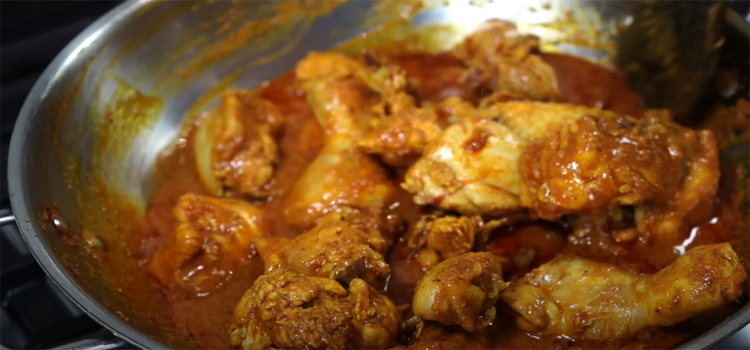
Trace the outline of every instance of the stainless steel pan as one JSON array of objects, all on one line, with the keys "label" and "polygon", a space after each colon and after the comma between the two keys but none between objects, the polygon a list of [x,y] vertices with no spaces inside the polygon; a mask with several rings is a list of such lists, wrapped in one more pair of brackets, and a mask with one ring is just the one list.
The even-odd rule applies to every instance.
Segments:
[{"label": "stainless steel pan", "polygon": [[[13,133],[8,167],[12,209],[19,227],[34,256],[55,282],[84,310],[123,340],[144,348],[190,347],[185,333],[170,323],[157,294],[143,288],[145,276],[137,266],[137,252],[130,244],[128,215],[142,214],[152,192],[152,170],[157,154],[177,140],[182,122],[211,107],[217,92],[228,86],[250,89],[291,69],[308,51],[329,49],[368,30],[393,21],[404,30],[439,23],[453,24],[452,31],[435,33],[432,39],[436,46],[450,47],[482,20],[495,17],[519,22],[522,30],[533,32],[563,51],[608,63],[617,23],[627,22],[637,3],[633,1],[565,0],[517,1],[453,1],[446,8],[445,1],[425,2],[427,8],[408,20],[398,19],[419,7],[405,1],[350,1],[331,11],[329,1],[217,1],[202,2],[133,0],[120,5],[86,29],[58,55],[38,80],[24,104]],[[750,322],[750,310],[748,305],[705,334],[697,337],[684,348],[703,348],[715,343]],[[738,21],[741,30],[747,35],[746,22]],[[153,296],[136,300],[130,297],[136,294]],[[131,212],[122,211],[124,202]],[[6,216],[0,223],[10,223]]]}]

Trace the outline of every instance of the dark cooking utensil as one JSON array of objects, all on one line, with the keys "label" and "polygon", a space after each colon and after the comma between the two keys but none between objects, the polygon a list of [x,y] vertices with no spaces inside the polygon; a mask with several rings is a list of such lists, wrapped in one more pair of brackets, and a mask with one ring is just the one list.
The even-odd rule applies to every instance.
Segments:
[{"label": "dark cooking utensil", "polygon": [[701,111],[702,104],[715,90],[712,82],[716,73],[721,51],[726,39],[726,16],[727,2],[723,0],[691,1],[683,1],[647,0],[642,2],[632,18],[632,22],[623,30],[619,38],[615,65],[624,73],[631,86],[643,97],[648,108],[670,108],[678,121],[688,124],[696,123]]}]

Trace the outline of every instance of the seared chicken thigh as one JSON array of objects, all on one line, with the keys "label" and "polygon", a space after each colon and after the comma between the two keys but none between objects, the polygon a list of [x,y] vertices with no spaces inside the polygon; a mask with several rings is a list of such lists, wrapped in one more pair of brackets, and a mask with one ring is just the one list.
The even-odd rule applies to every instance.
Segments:
[{"label": "seared chicken thigh", "polygon": [[573,256],[561,256],[534,270],[502,292],[502,299],[517,313],[518,325],[526,330],[581,339],[608,340],[629,338],[645,328],[671,325],[727,304],[740,296],[747,277],[746,269],[728,243],[696,247],[662,270],[652,275],[638,275],[612,265],[594,262]]}]

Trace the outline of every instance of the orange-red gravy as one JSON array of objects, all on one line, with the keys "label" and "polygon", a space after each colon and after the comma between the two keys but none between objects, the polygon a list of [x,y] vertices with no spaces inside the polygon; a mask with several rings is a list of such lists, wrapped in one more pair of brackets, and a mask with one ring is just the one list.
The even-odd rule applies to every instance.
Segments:
[{"label": "orange-red gravy", "polygon": [[[198,348],[229,348],[229,325],[235,305],[262,271],[262,261],[255,257],[242,271],[236,271],[229,281],[208,296],[198,297],[176,290],[164,290],[171,307],[174,322],[189,332]],[[276,172],[272,188],[282,192],[289,188],[322,147],[323,133],[306,101],[306,96],[291,72],[276,79],[259,91],[262,97],[276,103],[287,120],[285,133],[280,145],[282,162]],[[640,98],[629,89],[619,74],[601,66],[574,57],[557,54],[545,54],[544,59],[556,69],[563,101],[607,109],[639,117],[642,110]],[[160,238],[170,230],[171,211],[179,196],[187,192],[206,193],[198,177],[192,152],[193,135],[189,134],[172,152],[163,156],[157,165],[156,180],[156,192],[147,214],[150,231],[142,246],[144,261],[149,258]],[[386,56],[386,60],[402,67],[416,84],[424,101],[441,99],[451,96],[459,96],[468,100],[476,100],[481,93],[461,81],[465,68],[461,62],[448,54],[410,54]],[[563,339],[546,339],[527,334],[517,329],[500,314],[492,329],[486,332],[496,348],[553,348],[586,345],[591,347],[614,346],[639,347],[671,347],[684,340],[691,329],[674,328],[646,335],[641,339],[615,344],[575,344]],[[487,249],[511,257],[521,248],[531,246],[542,252],[523,270],[528,270],[552,258],[565,244],[565,231],[563,227],[528,223],[509,227],[497,232]],[[633,253],[633,261],[641,261],[643,270],[654,270],[646,254],[665,253],[671,258],[676,256],[674,246],[688,241],[702,244],[728,240],[729,233],[718,206],[709,206],[710,215],[705,215],[691,237]],[[409,261],[398,243],[389,256],[393,273],[386,293],[398,304],[410,303],[414,285],[423,273],[417,265]],[[293,236],[301,232],[284,225],[280,213],[281,195],[257,204],[261,206],[275,222],[274,235]],[[404,192],[400,196],[399,212],[408,223],[413,223],[425,209],[412,204],[410,195]],[[509,271],[507,278],[521,275],[526,271]]]}]

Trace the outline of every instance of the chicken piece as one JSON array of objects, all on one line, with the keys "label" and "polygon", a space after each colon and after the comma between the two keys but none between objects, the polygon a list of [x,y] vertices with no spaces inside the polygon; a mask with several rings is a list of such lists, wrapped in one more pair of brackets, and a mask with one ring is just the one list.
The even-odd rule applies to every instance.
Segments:
[{"label": "chicken piece", "polygon": [[466,38],[464,42],[454,50],[454,55],[463,60],[472,68],[471,74],[487,85],[492,91],[519,94],[538,101],[554,101],[560,96],[556,75],[554,69],[542,60],[539,54],[539,40],[536,36],[519,34],[514,23],[493,19],[486,22],[473,34]]},{"label": "chicken piece", "polygon": [[268,272],[280,269],[284,269],[309,276],[329,278],[346,285],[354,279],[360,278],[381,291],[391,271],[383,256],[388,248],[388,242],[376,231],[372,231],[347,221],[347,214],[332,213],[325,216],[313,229],[292,239],[277,237],[270,237],[259,240],[257,244],[259,253],[263,259]]},{"label": "chicken piece", "polygon": [[272,347],[290,349],[339,349],[362,348],[366,349],[383,348],[394,345],[400,319],[395,306],[388,298],[378,293],[360,279],[352,281],[349,292],[336,282],[326,278],[311,277],[283,270],[276,270],[259,277],[236,306],[230,328],[231,341],[234,346],[240,346],[244,349],[267,349]]},{"label": "chicken piece", "polygon": [[363,60],[337,53],[327,52],[323,53],[312,53],[298,64],[296,74],[308,96],[308,101],[321,125],[329,137],[338,135],[357,141],[369,128],[372,124],[376,124],[380,118],[410,109],[415,106],[415,100],[407,91],[408,83],[405,73],[395,66],[384,66],[374,61],[369,67]]},{"label": "chicken piece", "polygon": [[522,186],[522,179],[519,168],[520,156],[528,144],[537,142],[548,134],[585,115],[604,117],[616,116],[610,112],[579,106],[551,103],[529,102],[502,102],[471,111],[465,109],[458,121],[449,127],[427,148],[422,156],[407,172],[403,188],[414,194],[414,202],[421,205],[433,205],[443,209],[455,210],[465,215],[477,215],[481,214],[500,215],[522,209],[520,198]]},{"label": "chicken piece", "polygon": [[298,80],[309,82],[327,80],[339,80],[344,78],[353,77],[360,79],[372,90],[383,95],[388,95],[405,92],[410,87],[405,72],[397,66],[385,64],[376,54],[369,52],[359,58],[335,52],[311,52],[307,57],[299,62],[295,71]]},{"label": "chicken piece", "polygon": [[368,86],[358,78],[348,77],[337,80],[318,80],[305,83],[308,101],[318,121],[326,133],[326,143],[330,139],[337,136],[348,140],[360,138],[369,128],[375,116],[372,112],[372,108],[380,100],[378,95],[371,93]]},{"label": "chicken piece", "polygon": [[366,153],[381,155],[383,161],[389,165],[396,167],[402,167],[411,163],[421,155],[427,146],[439,138],[442,132],[449,126],[464,118],[475,116],[484,117],[491,114],[495,111],[486,107],[503,102],[524,100],[519,94],[501,93],[495,93],[481,101],[480,110],[468,102],[456,97],[450,97],[435,105],[422,108],[413,108],[385,119],[371,129],[358,144]]},{"label": "chicken piece", "polygon": [[349,291],[348,300],[352,309],[352,324],[355,330],[355,342],[358,348],[371,349],[385,349],[394,345],[401,321],[400,313],[394,303],[387,297],[379,293],[370,285],[360,279],[354,279],[349,285]]},{"label": "chicken piece", "polygon": [[540,142],[528,146],[521,157],[521,171],[524,179],[521,196],[521,204],[543,219],[556,220],[565,215],[598,215],[613,207],[622,206],[636,206],[635,218],[637,231],[645,235],[672,236],[679,232],[683,217],[703,200],[716,194],[719,178],[718,152],[712,132],[706,131],[695,131],[678,125],[671,121],[668,113],[649,110],[642,119],[636,121],[623,117],[583,117],[553,133]]},{"label": "chicken piece", "polygon": [[393,202],[396,188],[381,164],[355,147],[354,143],[342,138],[336,138],[325,145],[314,161],[306,169],[284,197],[283,217],[286,224],[303,229],[312,227],[322,217],[328,213],[342,210],[346,208],[353,208],[377,216],[381,214],[384,208]]},{"label": "chicken piece", "polygon": [[438,114],[431,110],[415,108],[395,116],[388,120],[383,122],[368,133],[358,144],[363,151],[369,154],[376,154],[381,155],[384,162],[392,166],[399,167],[407,165],[412,161],[420,156],[429,143],[438,138],[444,128],[443,123],[439,118]]},{"label": "chicken piece", "polygon": [[488,238],[491,231],[495,228],[511,222],[514,218],[505,218],[486,222],[479,216],[459,216],[425,215],[415,224],[408,236],[406,245],[413,253],[424,270],[429,270],[443,260],[470,252],[477,242],[482,242]]},{"label": "chicken piece", "polygon": [[562,103],[547,103],[523,101],[509,101],[511,102],[490,103],[484,108],[478,109],[478,113],[485,118],[495,120],[512,130],[516,135],[530,143],[535,143],[540,141],[551,133],[555,132],[584,116],[592,116],[598,118],[617,118],[617,114],[609,111],[582,106]]},{"label": "chicken piece", "polygon": [[438,116],[452,124],[464,117],[471,116],[477,112],[477,108],[471,103],[457,97],[450,97],[437,104],[434,108]]},{"label": "chicken piece", "polygon": [[422,156],[407,172],[402,187],[415,195],[414,202],[420,205],[433,205],[446,210],[454,210],[466,215],[501,215],[521,208],[519,198],[521,187],[521,178],[518,167],[518,162],[526,141],[518,137],[509,129],[498,122],[478,117],[468,117],[447,128],[438,139],[427,148]]},{"label": "chicken piece", "polygon": [[[288,225],[300,228],[310,228],[326,213],[349,207],[378,215],[392,200],[395,189],[382,165],[357,147],[357,143],[373,123],[377,123],[379,104],[388,102],[388,96],[400,93],[404,88],[398,77],[393,77],[387,67],[372,72],[357,61],[341,54],[313,54],[298,65],[297,75],[302,79],[310,78],[304,82],[310,104],[318,120],[326,132],[325,146],[284,197],[284,220]],[[330,67],[337,65],[329,61],[340,62],[339,67],[360,67],[355,71],[349,71],[330,78],[320,77],[308,72],[313,66]],[[397,108],[393,105],[388,109]]]},{"label": "chicken piece", "polygon": [[448,259],[442,262],[429,271],[417,284],[413,301],[413,310],[415,315],[423,319],[437,321],[445,325],[457,324],[467,331],[473,332],[485,327],[494,320],[496,313],[495,306],[502,290],[506,287],[507,283],[503,281],[501,264],[498,258],[487,252],[469,253]]},{"label": "chicken piece", "polygon": [[628,339],[646,328],[672,325],[727,304],[740,296],[747,277],[746,269],[728,243],[696,247],[654,275],[638,275],[615,266],[582,259],[571,255],[561,256],[534,270],[502,292],[502,298],[517,314],[519,326],[528,331],[580,339],[601,340]]},{"label": "chicken piece", "polygon": [[364,62],[343,54],[334,52],[310,52],[307,57],[299,61],[295,69],[296,78],[302,81],[311,81],[328,79],[333,80],[349,77],[355,75],[359,71],[367,70]]},{"label": "chicken piece", "polygon": [[277,270],[259,277],[242,298],[236,307],[230,328],[231,341],[234,346],[240,346],[244,349],[267,349],[272,347],[289,349],[328,348],[342,349],[353,347],[354,330],[351,324],[351,309],[346,301],[347,291],[338,283],[330,279],[310,277],[282,270]]},{"label": "chicken piece", "polygon": [[207,118],[202,121],[195,134],[195,151],[196,161],[201,179],[213,195],[222,195],[224,187],[239,193],[256,197],[266,196],[270,194],[264,186],[272,179],[275,167],[279,161],[276,139],[284,128],[284,120],[279,111],[273,103],[254,96],[251,92],[232,90],[223,95],[218,108],[211,112]]},{"label": "chicken piece", "polygon": [[637,230],[643,240],[653,239],[674,241],[675,238],[692,229],[684,224],[689,215],[700,208],[699,204],[707,200],[712,200],[717,193],[720,175],[718,152],[715,139],[710,131],[699,131],[693,141],[694,148],[683,149],[686,156],[682,166],[688,168],[681,179],[679,188],[675,194],[669,198],[667,203],[643,205],[636,208],[635,213]]},{"label": "chicken piece", "polygon": [[[474,245],[475,236],[484,224],[480,216],[447,216],[425,215],[415,225],[407,240],[407,246],[418,253],[418,259],[424,268],[428,269],[445,259],[461,255],[470,252]],[[424,261],[427,256],[435,258]]]},{"label": "chicken piece", "polygon": [[396,115],[405,111],[416,107],[416,100],[412,94],[413,89],[407,78],[405,71],[399,67],[392,65],[386,65],[376,59],[370,61],[370,70],[362,72],[359,76],[371,89],[380,95],[381,101],[374,106],[372,110],[377,117],[387,117],[391,115]]},{"label": "chicken piece", "polygon": [[665,111],[647,111],[642,119],[635,120],[605,111],[563,104],[531,102],[502,102],[478,109],[474,114],[447,128],[407,173],[403,187],[415,195],[415,203],[428,204],[469,215],[499,215],[529,207],[538,217],[557,221],[563,214],[597,215],[618,205],[638,206],[636,213],[638,231],[645,235],[651,230],[661,236],[673,235],[681,230],[681,219],[702,200],[715,194],[718,184],[718,156],[712,134],[706,131],[696,131],[676,125]]},{"label": "chicken piece", "polygon": [[[691,172],[691,163],[705,164],[707,174],[702,174],[698,187],[707,189],[700,192],[702,196],[715,194],[718,183],[718,161],[715,142],[710,132],[696,132],[660,118],[647,115],[641,120],[635,121],[624,117],[600,118],[585,116],[553,133],[542,141],[526,148],[521,160],[524,179],[524,189],[521,200],[525,206],[533,208],[540,217],[554,221],[566,214],[586,214],[599,213],[615,204],[624,205],[636,205],[646,202],[667,202],[683,185],[683,180]],[[697,172],[705,171],[702,166]]]},{"label": "chicken piece", "polygon": [[223,284],[241,264],[255,254],[253,242],[260,237],[270,234],[271,223],[262,210],[246,202],[232,199],[219,199],[193,194],[184,194],[179,200],[173,211],[173,229],[169,236],[165,237],[148,266],[149,271],[164,285],[170,287],[175,285],[194,290],[197,295],[206,295]]},{"label": "chicken piece", "polygon": [[367,153],[381,155],[384,162],[392,166],[401,167],[409,164],[419,157],[427,146],[439,137],[445,128],[458,120],[475,112],[475,108],[469,103],[458,98],[450,97],[433,108],[411,108],[384,120],[372,128],[358,144],[361,149]]}]

